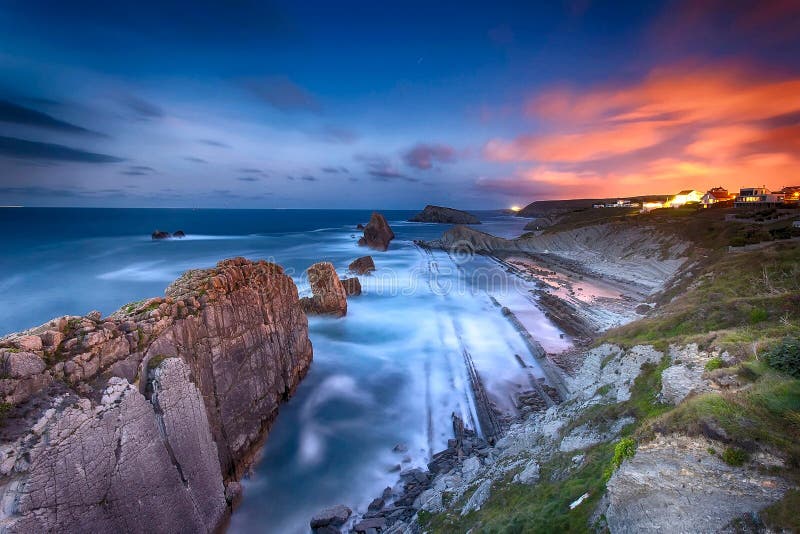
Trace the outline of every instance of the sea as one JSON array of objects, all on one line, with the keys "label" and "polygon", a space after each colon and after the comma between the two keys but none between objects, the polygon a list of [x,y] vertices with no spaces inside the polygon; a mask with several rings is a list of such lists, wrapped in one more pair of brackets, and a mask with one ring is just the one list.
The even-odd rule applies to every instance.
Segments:
[{"label": "sea", "polygon": [[[490,257],[471,254],[468,248],[456,253],[425,250],[413,242],[438,238],[450,225],[406,222],[415,212],[382,210],[396,235],[387,252],[376,252],[357,246],[359,223],[366,224],[372,212],[363,210],[83,209],[79,208],[0,208],[0,336],[35,326],[61,315],[82,315],[97,309],[105,316],[129,302],[163,294],[167,285],[187,269],[210,267],[222,259],[238,256],[275,261],[293,277],[302,296],[311,294],[304,270],[317,261],[331,261],[341,276],[346,276],[348,264],[361,255],[372,254],[378,271],[369,276],[360,276],[364,294],[349,299],[346,318],[309,317],[309,331],[314,353],[310,370],[293,397],[283,406],[252,472],[243,481],[244,499],[231,518],[230,533],[309,533],[309,517],[324,508],[342,503],[363,513],[371,500],[398,483],[399,471],[425,466],[434,452],[444,449],[452,433],[452,413],[480,432],[467,366],[470,359],[497,408],[513,413],[515,393],[524,390],[530,374],[542,376],[518,331],[500,311],[507,306],[547,351],[562,351],[570,343],[535,305],[534,286],[509,272]],[[500,237],[517,237],[528,220],[498,212],[474,212],[484,223],[476,228]],[[155,241],[149,236],[155,230],[186,232],[186,238]]]}]

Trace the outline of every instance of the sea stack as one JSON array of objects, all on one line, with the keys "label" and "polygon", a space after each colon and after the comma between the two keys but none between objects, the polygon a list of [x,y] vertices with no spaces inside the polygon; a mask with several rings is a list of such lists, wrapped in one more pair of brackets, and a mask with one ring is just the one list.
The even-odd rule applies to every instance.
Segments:
[{"label": "sea stack", "polygon": [[422,212],[417,214],[408,221],[413,222],[442,223],[449,224],[482,224],[476,216],[464,211],[446,207],[431,205],[427,205]]},{"label": "sea stack", "polygon": [[290,396],[310,366],[312,355],[307,319],[300,306],[296,286],[279,265],[237,258],[220,262],[215,268],[188,271],[167,288],[166,296],[129,304],[105,319],[99,313],[57,318],[37,328],[0,338],[0,360],[7,376],[0,381],[0,399],[11,407],[0,430],[3,463],[0,467],[0,492],[7,497],[2,522],[4,532],[36,532],[71,531],[122,532],[132,528],[173,532],[215,532],[222,528],[240,489],[238,480],[248,470],[284,400]]},{"label": "sea stack", "polygon": [[328,262],[321,262],[313,264],[306,270],[313,296],[302,298],[300,302],[302,307],[306,314],[315,315],[329,315],[341,317],[347,314],[347,294],[332,264]]},{"label": "sea stack", "polygon": [[362,275],[371,273],[376,269],[373,258],[370,256],[365,256],[358,258],[349,264],[348,269],[353,273]]},{"label": "sea stack", "polygon": [[365,228],[363,237],[359,239],[358,246],[366,246],[379,251],[387,251],[389,243],[395,236],[384,216],[374,211],[369,221]]}]

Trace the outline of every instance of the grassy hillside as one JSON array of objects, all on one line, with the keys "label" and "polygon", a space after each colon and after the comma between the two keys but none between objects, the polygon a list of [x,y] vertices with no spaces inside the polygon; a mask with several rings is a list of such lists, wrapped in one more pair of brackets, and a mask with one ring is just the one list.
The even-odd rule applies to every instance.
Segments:
[{"label": "grassy hillside", "polygon": [[[652,344],[664,351],[671,344],[699,343],[700,347],[727,349],[737,362],[726,368],[724,362],[712,360],[706,368],[709,375],[735,377],[744,387],[729,392],[711,393],[691,397],[676,407],[660,404],[661,374],[670,362],[665,358],[660,365],[647,365],[632,387],[632,398],[627,402],[595,405],[572,423],[575,427],[590,422],[601,425],[624,416],[634,416],[637,422],[624,430],[620,442],[602,443],[587,450],[583,465],[563,476],[572,454],[559,454],[541,466],[541,481],[532,487],[506,481],[493,487],[491,496],[482,509],[462,517],[457,512],[437,515],[421,514],[422,524],[431,532],[554,532],[591,532],[590,517],[604,491],[606,480],[627,454],[633,454],[637,443],[649,440],[657,433],[679,433],[725,440],[719,450],[710,451],[732,465],[741,465],[757,450],[768,450],[786,459],[788,468],[780,470],[780,474],[800,484],[800,247],[797,242],[775,243],[764,249],[740,253],[727,253],[730,242],[754,230],[751,224],[725,221],[725,210],[684,210],[659,210],[645,216],[627,216],[616,224],[648,224],[694,242],[693,257],[682,278],[657,298],[658,306],[645,318],[607,332],[597,343],[609,342],[629,347],[638,344]],[[761,520],[771,529],[800,532],[800,492],[793,491],[761,514]],[[561,227],[583,223],[580,210],[561,220]],[[568,504],[587,491],[590,495],[588,502],[572,511]],[[773,227],[762,224],[756,229],[763,238]]]}]

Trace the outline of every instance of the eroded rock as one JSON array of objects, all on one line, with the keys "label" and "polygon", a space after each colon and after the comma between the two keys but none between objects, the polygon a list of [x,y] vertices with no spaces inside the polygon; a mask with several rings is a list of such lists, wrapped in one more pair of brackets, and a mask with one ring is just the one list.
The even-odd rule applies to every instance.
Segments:
[{"label": "eroded rock", "polygon": [[364,229],[363,235],[358,242],[358,246],[365,246],[380,251],[387,251],[389,243],[395,236],[384,216],[374,211],[371,216],[370,220]]},{"label": "eroded rock", "polygon": [[347,309],[346,291],[332,264],[328,262],[321,262],[310,266],[307,270],[308,279],[311,286],[313,296],[301,299],[301,305],[306,314],[323,315],[331,315],[339,317],[346,315]]}]

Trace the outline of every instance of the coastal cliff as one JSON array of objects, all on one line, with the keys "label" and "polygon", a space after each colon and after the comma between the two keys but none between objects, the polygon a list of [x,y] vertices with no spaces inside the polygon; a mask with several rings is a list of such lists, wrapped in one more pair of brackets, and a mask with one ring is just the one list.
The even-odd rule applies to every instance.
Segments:
[{"label": "coastal cliff", "polygon": [[444,223],[449,224],[481,224],[481,222],[476,216],[464,211],[446,207],[431,205],[427,205],[424,210],[408,220],[412,222]]},{"label": "coastal cliff", "polygon": [[2,500],[1,528],[10,532],[95,530],[100,531],[213,531],[222,525],[241,490],[238,481],[252,462],[278,412],[279,405],[291,395],[308,369],[313,355],[306,321],[293,280],[278,265],[237,258],[221,262],[213,269],[188,271],[167,288],[165,296],[127,305],[105,319],[96,311],[84,317],[61,317],[42,326],[0,339],[0,361],[4,371],[0,386],[6,416],[0,435],[0,493]]},{"label": "coastal cliff", "polygon": [[428,242],[427,246],[448,250],[457,249],[467,249],[475,253],[494,254],[523,253],[549,257],[573,265],[580,265],[582,269],[599,275],[637,285],[648,293],[661,289],[664,283],[677,273],[686,260],[690,244],[676,239],[671,235],[655,228],[606,223],[533,236],[526,235],[515,239],[504,239],[464,226],[457,226],[445,232],[440,239]]}]

